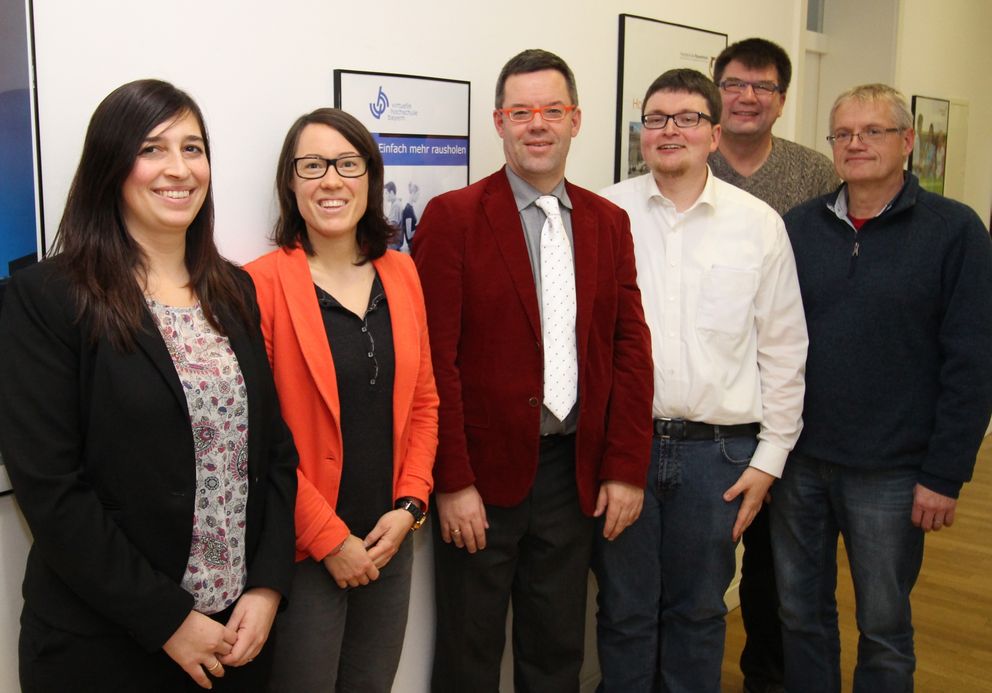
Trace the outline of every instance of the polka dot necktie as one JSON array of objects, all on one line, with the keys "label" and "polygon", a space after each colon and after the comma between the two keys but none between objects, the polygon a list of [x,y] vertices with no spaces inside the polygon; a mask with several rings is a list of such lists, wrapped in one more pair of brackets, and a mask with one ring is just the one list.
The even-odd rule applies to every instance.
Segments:
[{"label": "polka dot necktie", "polygon": [[558,200],[555,196],[540,196],[535,203],[547,216],[541,235],[542,330],[544,366],[544,406],[560,420],[564,420],[577,400],[577,354],[575,329],[576,315],[575,275],[572,252],[560,212]]}]

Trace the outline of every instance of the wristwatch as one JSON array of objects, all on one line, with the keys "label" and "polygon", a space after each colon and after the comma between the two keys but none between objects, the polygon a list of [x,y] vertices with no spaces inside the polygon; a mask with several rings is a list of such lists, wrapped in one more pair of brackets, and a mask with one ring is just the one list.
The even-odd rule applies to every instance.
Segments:
[{"label": "wristwatch", "polygon": [[396,503],[395,508],[406,510],[413,516],[414,521],[410,531],[415,531],[423,525],[427,517],[427,513],[422,509],[419,501],[411,497],[406,497],[399,499]]}]

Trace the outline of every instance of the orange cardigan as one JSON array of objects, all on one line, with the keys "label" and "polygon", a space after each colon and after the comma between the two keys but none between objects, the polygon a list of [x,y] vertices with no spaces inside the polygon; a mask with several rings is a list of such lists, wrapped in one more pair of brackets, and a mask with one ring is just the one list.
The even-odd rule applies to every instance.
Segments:
[{"label": "orange cardigan", "polygon": [[[255,283],[262,320],[262,329],[285,421],[291,429],[300,458],[295,516],[297,561],[310,557],[320,561],[349,536],[350,530],[335,512],[343,461],[340,409],[334,366],[305,252],[299,248],[291,250],[276,249],[245,266]],[[389,303],[395,355],[395,375],[393,393],[394,499],[410,496],[426,503],[433,484],[432,469],[437,445],[438,399],[431,364],[425,308],[417,271],[409,256],[391,250],[374,262]]]}]

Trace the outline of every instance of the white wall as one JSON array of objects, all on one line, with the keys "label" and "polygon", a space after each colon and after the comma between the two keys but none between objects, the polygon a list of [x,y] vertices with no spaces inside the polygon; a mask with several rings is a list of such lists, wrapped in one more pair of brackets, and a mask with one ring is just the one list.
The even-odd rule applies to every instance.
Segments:
[{"label": "white wall", "polygon": [[[571,149],[568,177],[593,190],[612,182],[618,13],[623,12],[728,33],[731,41],[761,35],[782,44],[797,64],[805,0],[705,0],[696,4],[633,0],[621,4],[596,0],[509,0],[493,5],[473,5],[453,0],[387,0],[348,4],[326,0],[284,0],[280,2],[176,0],[168,5],[139,2],[50,0],[34,4],[41,147],[47,240],[51,242],[78,158],[86,123],[100,99],[123,82],[144,77],[162,77],[189,91],[202,106],[212,138],[218,238],[223,253],[244,262],[263,252],[274,215],[272,184],[276,156],[286,129],[299,114],[331,103],[334,68],[410,73],[472,81],[471,180],[477,180],[502,164],[501,148],[490,121],[495,76],[506,59],[523,48],[542,47],[561,54],[577,74],[584,128]],[[29,540],[11,499],[0,497],[0,691],[16,691],[16,639],[20,573]],[[426,690],[432,634],[429,545],[423,532],[418,538],[410,626],[396,691],[400,693]],[[990,25],[985,0],[947,0],[939,5],[941,16],[928,18],[930,0],[918,0],[923,9],[905,10],[901,22],[916,45],[941,44],[934,54],[945,60],[962,50],[961,34],[952,33],[943,16],[946,6],[984,16],[984,23],[962,15],[955,26],[977,43],[985,40],[977,32]],[[791,98],[775,133],[791,138],[796,131],[796,105]],[[973,167],[984,165],[986,175],[970,187],[991,195],[988,142]],[[962,93],[969,97],[973,119],[980,112],[989,123],[988,102],[964,90],[966,75],[961,73]],[[940,74],[933,65],[922,71],[904,54],[898,73],[926,74],[936,82]],[[974,69],[966,73],[975,91],[988,80],[976,73],[987,61],[970,60]],[[918,87],[935,96],[945,92],[926,82]]]},{"label": "white wall", "polygon": [[[222,250],[234,259],[247,260],[262,252],[273,215],[271,187],[278,147],[289,124],[303,112],[332,103],[332,75],[335,68],[377,70],[464,79],[472,81],[472,128],[471,176],[474,181],[497,168],[503,157],[491,124],[492,93],[497,72],[508,57],[522,49],[538,46],[560,53],[577,74],[584,127],[570,155],[569,178],[593,189],[612,183],[618,12],[627,12],[729,33],[732,40],[758,34],[770,36],[794,53],[798,43],[799,0],[760,0],[742,5],[734,0],[710,0],[678,9],[674,3],[635,1],[621,4],[588,0],[533,3],[517,0],[477,7],[453,0],[418,2],[390,0],[345,4],[324,0],[284,0],[278,3],[175,0],[165,12],[160,5],[96,0],[87,3],[55,2],[35,3],[35,16],[47,238],[50,243],[78,157],[87,120],[100,99],[119,84],[137,78],[156,75],[187,89],[203,107],[212,137],[218,230]],[[793,132],[790,110],[779,129],[787,137]]]},{"label": "white wall", "polygon": [[27,554],[30,543],[30,536],[23,519],[16,507],[13,495],[0,496],[0,570],[0,692],[9,693],[17,690],[17,642],[19,630],[19,617],[22,603],[21,588]]},{"label": "white wall", "polygon": [[820,60],[818,112],[814,141],[816,148],[831,157],[832,153],[825,140],[828,133],[828,115],[834,101],[839,94],[857,84],[876,82],[893,84],[895,71],[896,37],[899,0],[824,0],[824,30],[828,47]]},{"label": "white wall", "polygon": [[[952,117],[947,164],[955,177],[958,167],[964,171],[963,190],[948,190],[948,194],[974,208],[985,224],[989,224],[992,205],[992,82],[989,78],[989,68],[992,63],[992,44],[987,36],[992,24],[992,3],[987,0],[942,0],[938,4],[926,0],[901,0],[894,84],[910,99],[913,94],[947,99],[952,101]],[[961,121],[955,117],[966,110],[967,138],[956,147],[954,139],[961,136]]]}]

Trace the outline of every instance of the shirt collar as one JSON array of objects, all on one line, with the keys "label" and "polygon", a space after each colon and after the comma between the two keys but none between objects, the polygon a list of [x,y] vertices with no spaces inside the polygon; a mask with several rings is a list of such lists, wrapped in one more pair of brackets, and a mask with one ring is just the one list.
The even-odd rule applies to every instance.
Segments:
[{"label": "shirt collar", "polygon": [[[532,205],[540,197],[544,195],[529,183],[515,173],[510,167],[506,166],[505,171],[519,212]],[[549,194],[557,198],[562,206],[571,211],[572,207],[563,178]]]},{"label": "shirt collar", "polygon": [[[681,214],[687,214],[700,205],[706,205],[715,209],[717,205],[717,194],[715,178],[708,164],[707,167],[707,180],[701,193],[694,203]],[[664,205],[670,207],[674,210],[675,206],[659,189],[652,173],[648,173],[643,177],[645,180],[645,192],[648,199],[656,198]]]},{"label": "shirt collar", "polygon": [[[845,183],[840,189],[835,200],[832,204],[828,202],[827,206],[838,218],[853,228],[855,227],[849,218],[847,197],[848,185]],[[879,217],[890,209],[898,198],[900,193],[898,193],[880,212],[874,216]]]}]

